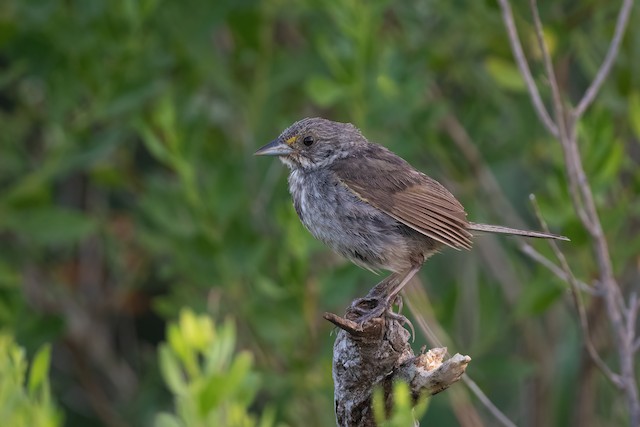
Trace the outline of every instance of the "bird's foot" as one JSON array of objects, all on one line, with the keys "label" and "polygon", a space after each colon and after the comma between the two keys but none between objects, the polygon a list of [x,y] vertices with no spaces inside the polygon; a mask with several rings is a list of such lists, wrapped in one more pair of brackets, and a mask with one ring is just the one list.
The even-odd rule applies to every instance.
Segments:
[{"label": "bird's foot", "polygon": [[394,304],[386,299],[371,297],[359,298],[353,301],[348,311],[354,314],[353,320],[362,325],[376,318],[385,318],[397,321],[403,325],[408,325],[411,332],[412,337],[415,337],[415,330],[410,320],[399,312],[402,308],[402,299],[398,295],[395,300],[400,309],[397,313],[392,310]]},{"label": "bird's foot", "polygon": [[348,312],[353,313],[353,320],[361,324],[363,324],[375,318],[380,318],[389,308],[388,303],[383,299],[375,297],[366,297],[354,300],[348,310]]}]

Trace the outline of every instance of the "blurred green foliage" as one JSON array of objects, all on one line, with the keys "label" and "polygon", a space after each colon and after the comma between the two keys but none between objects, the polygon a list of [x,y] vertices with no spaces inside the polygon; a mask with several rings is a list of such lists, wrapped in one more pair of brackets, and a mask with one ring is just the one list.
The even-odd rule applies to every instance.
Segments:
[{"label": "blurred green foliage", "polygon": [[5,332],[0,332],[0,416],[4,425],[16,427],[52,427],[61,426],[63,420],[62,415],[52,400],[49,381],[49,368],[51,352],[50,346],[46,345],[37,352],[30,365],[26,358],[24,349],[17,345],[11,335]]},{"label": "blurred green foliage", "polygon": [[[273,407],[275,421],[290,425],[325,426],[334,424],[331,370],[332,327],[320,315],[325,311],[341,313],[351,299],[362,294],[380,279],[343,261],[313,240],[296,218],[286,188],[283,166],[251,155],[293,121],[312,114],[357,124],[371,140],[382,143],[451,188],[475,221],[501,221],[503,213],[476,180],[476,168],[453,141],[442,119],[451,113],[462,123],[518,215],[531,228],[537,227],[526,197],[534,191],[550,226],[573,240],[563,247],[577,275],[588,283],[595,274],[587,235],[570,206],[560,149],[538,122],[512,57],[496,2],[312,0],[169,1],[165,0],[5,0],[0,6],[0,324],[30,353],[45,343],[53,343],[52,389],[69,425],[151,425],[159,412],[172,409],[173,385],[165,386],[168,353],[189,373],[164,325],[187,307],[217,319],[234,318],[240,352],[228,366],[251,355],[263,381],[254,385],[253,415]],[[624,403],[585,358],[564,283],[518,252],[510,240],[483,237],[469,254],[446,251],[430,260],[422,273],[432,305],[419,310],[435,315],[451,338],[450,350],[473,356],[469,371],[490,398],[518,424],[548,426],[583,422],[611,425],[626,420]],[[627,289],[638,283],[640,164],[640,15],[636,7],[613,72],[580,127],[580,146],[621,282]],[[603,59],[614,27],[617,1],[541,3],[541,14],[562,87],[572,101],[578,100]],[[459,384],[432,400],[424,424],[459,424],[475,402]],[[526,4],[514,3],[517,25],[544,96],[548,95]],[[599,298],[587,302],[596,345],[614,366]],[[538,250],[551,256],[544,243],[534,242]],[[494,420],[478,408],[490,426]]]},{"label": "blurred green foliage", "polygon": [[408,384],[401,382],[396,382],[393,387],[393,406],[391,414],[386,414],[384,406],[384,397],[382,389],[375,389],[373,396],[373,406],[376,423],[380,427],[406,427],[413,426],[416,420],[421,419],[428,407],[429,398],[425,398],[421,401],[414,404]]},{"label": "blurred green foliage", "polygon": [[176,414],[162,413],[156,416],[155,427],[194,427],[198,426],[265,427],[273,426],[273,414],[270,410],[259,422],[246,411],[258,389],[258,383],[255,374],[251,372],[252,359],[250,353],[244,352],[234,355],[236,333],[233,324],[228,321],[220,327],[216,327],[208,316],[203,315],[197,316],[190,310],[185,310],[180,313],[179,321],[168,326],[167,334],[168,342],[159,347],[160,368],[165,382],[174,396],[176,409]]}]

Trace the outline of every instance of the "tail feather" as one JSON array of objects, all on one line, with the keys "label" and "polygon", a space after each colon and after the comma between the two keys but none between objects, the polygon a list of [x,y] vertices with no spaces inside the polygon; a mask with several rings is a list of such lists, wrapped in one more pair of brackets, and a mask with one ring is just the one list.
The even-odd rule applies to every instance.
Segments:
[{"label": "tail feather", "polygon": [[494,225],[474,223],[469,223],[468,229],[478,231],[523,236],[535,238],[544,238],[561,240],[566,241],[571,241],[567,237],[555,234],[543,232],[523,230],[500,226]]}]

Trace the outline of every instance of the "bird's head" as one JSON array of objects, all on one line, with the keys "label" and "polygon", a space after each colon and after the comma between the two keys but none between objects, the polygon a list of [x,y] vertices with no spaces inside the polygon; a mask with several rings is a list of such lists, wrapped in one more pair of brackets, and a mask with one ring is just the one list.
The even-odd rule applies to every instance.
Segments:
[{"label": "bird's head", "polygon": [[305,118],[293,124],[286,129],[273,141],[257,150],[255,155],[265,155],[276,156],[291,169],[300,169],[311,170],[329,166],[335,159],[347,157],[355,146],[366,143],[366,141],[358,129],[350,123],[343,123],[335,122],[321,118]]}]

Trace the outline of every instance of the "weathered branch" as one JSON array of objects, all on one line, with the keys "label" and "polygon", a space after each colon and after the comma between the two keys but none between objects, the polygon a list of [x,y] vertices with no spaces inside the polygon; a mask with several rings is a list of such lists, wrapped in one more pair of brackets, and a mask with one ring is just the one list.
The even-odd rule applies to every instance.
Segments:
[{"label": "weathered branch", "polygon": [[[363,324],[359,320],[367,314],[367,309],[354,302],[343,318],[332,313],[325,313],[324,317],[339,328],[334,347],[333,363],[334,395],[337,424],[341,427],[376,426],[372,405],[372,394],[377,387],[383,389],[386,414],[391,413],[393,402],[393,382],[402,380],[408,384],[415,402],[422,396],[438,394],[459,380],[472,358],[456,354],[445,361],[446,348],[437,348],[421,354],[415,355],[409,343],[411,334],[405,329],[403,316],[390,314],[382,318],[375,318]],[[381,295],[380,288],[385,285],[384,281],[370,291],[365,299]]]},{"label": "weathered branch", "polygon": [[415,395],[434,395],[446,389],[452,384],[458,381],[464,373],[471,359],[470,357],[457,354],[446,360],[447,352],[447,348],[435,348],[410,359],[401,365],[397,371],[397,378],[402,379],[410,385],[410,388]]}]

